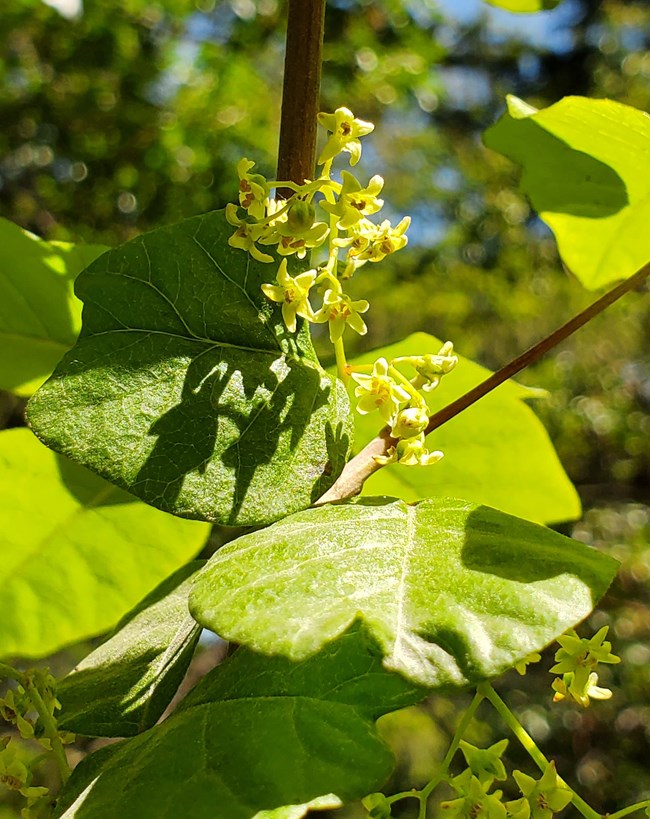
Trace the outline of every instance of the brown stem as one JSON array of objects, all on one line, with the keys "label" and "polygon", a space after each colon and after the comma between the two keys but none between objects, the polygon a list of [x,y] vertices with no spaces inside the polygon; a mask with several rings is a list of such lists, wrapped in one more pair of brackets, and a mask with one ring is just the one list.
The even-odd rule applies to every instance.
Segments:
[{"label": "brown stem", "polygon": [[[316,149],[317,115],[319,111],[322,52],[324,28],[325,0],[289,0],[288,19],[277,178],[301,184],[307,179],[313,179]],[[282,190],[277,192],[282,199],[290,196],[291,192]]]},{"label": "brown stem", "polygon": [[[643,283],[650,273],[650,261],[632,276],[611,290],[556,330],[459,398],[430,417],[425,433],[428,434],[453,418],[510,378],[540,358],[628,292]],[[314,505],[350,498],[359,493],[365,481],[382,466],[374,458],[378,455],[386,455],[390,447],[396,444],[388,427],[384,427],[376,438],[347,463],[342,473],[332,487]]]}]

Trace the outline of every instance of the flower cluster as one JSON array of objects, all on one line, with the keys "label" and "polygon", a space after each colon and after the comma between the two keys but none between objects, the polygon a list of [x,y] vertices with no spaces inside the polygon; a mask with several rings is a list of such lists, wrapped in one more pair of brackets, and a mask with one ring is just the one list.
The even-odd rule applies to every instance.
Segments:
[{"label": "flower cluster", "polygon": [[[429,420],[429,411],[420,389],[427,391],[435,388],[444,374],[448,373],[456,366],[458,359],[454,354],[452,342],[446,342],[437,355],[412,356],[393,359],[390,363],[383,357],[376,360],[370,373],[352,372],[351,376],[356,383],[355,396],[359,399],[357,409],[362,415],[377,410],[384,421],[390,426],[391,436],[398,440],[385,456],[376,456],[376,460],[383,465],[396,462],[406,465],[428,465],[436,462],[444,456],[440,451],[429,452],[425,446],[425,433]],[[408,365],[417,373],[410,380],[398,369],[398,365]]]},{"label": "flower cluster", "polygon": [[[4,697],[0,699],[0,717],[9,724],[14,725],[22,739],[35,741],[48,751],[52,750],[51,740],[43,735],[38,710],[34,702],[34,697],[38,697],[39,707],[45,709],[50,717],[54,718],[55,713],[61,706],[55,695],[55,679],[47,670],[35,669],[24,673],[24,683],[9,689]],[[23,819],[37,819],[44,809],[48,816],[49,794],[48,788],[32,785],[33,771],[31,766],[26,765],[17,749],[16,743],[11,741],[9,737],[0,738],[0,784],[19,793],[27,799],[27,805],[22,811]],[[64,744],[74,741],[74,735],[60,730],[59,737]]]},{"label": "flower cluster", "polygon": [[555,692],[554,701],[572,700],[586,708],[590,703],[590,699],[609,699],[613,695],[610,689],[598,687],[598,675],[595,670],[598,663],[615,664],[620,663],[620,658],[611,652],[611,643],[605,640],[609,626],[604,626],[591,639],[581,638],[572,630],[557,639],[560,647],[555,656],[556,663],[549,671],[559,675],[553,682],[552,686]]},{"label": "flower cluster", "polygon": [[[332,177],[332,162],[341,153],[350,154],[350,166],[358,164],[362,149],[360,139],[374,130],[374,125],[356,118],[347,108],[339,108],[332,114],[320,113],[317,120],[328,131],[328,139],[318,159],[320,172],[316,180],[307,180],[301,185],[286,181],[268,181],[254,170],[254,163],[246,158],[238,162],[239,206],[232,204],[226,207],[226,219],[236,230],[229,239],[230,246],[247,251],[257,262],[270,263],[275,259],[262,248],[274,246],[281,258],[275,281],[262,284],[262,291],[267,298],[281,305],[283,320],[289,332],[296,332],[298,317],[315,324],[328,323],[330,339],[335,347],[339,373],[346,382],[350,376],[355,380],[359,412],[365,414],[376,409],[397,441],[387,454],[376,459],[383,464],[396,461],[408,465],[425,465],[434,463],[442,457],[442,452],[428,452],[424,444],[425,430],[428,424],[428,407],[420,392],[435,389],[443,375],[451,371],[457,362],[451,343],[445,344],[438,354],[406,357],[388,363],[384,358],[377,359],[370,373],[363,367],[349,367],[345,361],[343,337],[347,327],[363,336],[368,331],[363,316],[370,307],[365,299],[353,300],[344,290],[344,285],[363,265],[380,262],[406,245],[410,217],[404,217],[395,227],[387,220],[376,223],[371,219],[384,205],[380,196],[384,183],[382,176],[374,175],[365,186],[350,171],[342,170],[339,182]],[[291,275],[287,257],[306,258],[308,251],[327,247],[320,265]],[[277,188],[289,189],[294,193],[286,200],[274,200],[270,193]],[[399,364],[410,366],[416,373],[410,380],[396,369]],[[320,298],[320,307],[313,307],[314,295]]]},{"label": "flower cluster", "polygon": [[25,763],[19,757],[16,750],[15,743],[10,743],[9,737],[0,738],[0,783],[11,790],[17,791],[28,800],[27,810],[23,811],[23,816],[29,816],[28,810],[39,800],[46,796],[49,792],[47,787],[31,785],[32,773]]},{"label": "flower cluster", "polygon": [[507,780],[507,774],[501,758],[508,745],[507,740],[503,740],[486,749],[479,749],[463,741],[460,746],[468,766],[460,775],[451,779],[450,783],[459,796],[440,805],[444,815],[456,819],[548,819],[568,805],[572,798],[572,791],[558,778],[553,761],[549,765],[538,781],[517,769],[512,773],[522,795],[516,800],[502,802],[502,790],[491,791],[494,782]]},{"label": "flower cluster", "polygon": [[[226,219],[236,230],[229,239],[230,246],[246,250],[256,261],[270,263],[275,259],[261,248],[274,245],[279,256],[303,258],[313,249],[328,245],[327,259],[318,267],[293,277],[289,275],[286,259],[281,260],[276,283],[265,284],[262,289],[268,298],[281,304],[285,325],[293,333],[298,316],[315,323],[329,323],[330,338],[334,344],[340,339],[347,325],[358,334],[365,334],[367,328],[361,316],[369,307],[366,300],[352,301],[343,291],[342,282],[368,262],[378,262],[407,245],[406,231],[411,219],[406,217],[394,228],[388,220],[376,224],[368,218],[381,210],[384,201],[379,198],[384,182],[380,175],[373,176],[365,187],[351,172],[342,171],[340,183],[331,176],[333,159],[343,152],[350,154],[350,165],[356,165],[361,155],[361,138],[374,130],[374,125],[358,119],[346,108],[340,108],[332,114],[319,114],[319,122],[328,130],[329,138],[318,160],[321,171],[317,179],[307,180],[301,185],[286,181],[267,181],[262,175],[253,172],[254,163],[245,157],[238,163],[239,189],[239,207],[233,204],[226,206]],[[271,190],[279,187],[292,190],[294,194],[285,201],[272,199]],[[320,309],[314,309],[310,301],[311,292],[318,292],[322,298]]]}]

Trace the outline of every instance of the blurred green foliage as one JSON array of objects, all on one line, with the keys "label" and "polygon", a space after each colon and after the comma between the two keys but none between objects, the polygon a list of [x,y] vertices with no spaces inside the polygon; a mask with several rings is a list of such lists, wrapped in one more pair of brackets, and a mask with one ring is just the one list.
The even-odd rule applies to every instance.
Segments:
[{"label": "blurred green foliage", "polygon": [[[323,109],[344,105],[378,125],[365,147],[360,172],[384,174],[388,217],[413,214],[410,247],[380,266],[362,269],[354,286],[370,300],[369,333],[351,348],[351,354],[394,341],[420,329],[454,341],[461,352],[494,369],[557,326],[591,300],[559,263],[554,241],[517,189],[517,172],[507,160],[481,146],[480,133],[503,111],[505,93],[513,93],[542,108],[570,93],[609,98],[650,110],[650,7],[646,0],[565,0],[555,10],[519,18],[473,0],[329,0],[323,86]],[[224,205],[236,192],[235,163],[243,154],[257,161],[263,174],[273,175],[279,115],[285,5],[277,0],[86,0],[82,14],[69,20],[37,0],[9,0],[0,18],[0,214],[49,239],[116,243],[147,229]],[[567,532],[623,560],[623,570],[601,609],[586,623],[587,632],[611,622],[614,647],[625,661],[610,672],[614,698],[584,711],[562,704],[550,707],[551,651],[523,680],[512,672],[501,683],[506,697],[543,750],[557,759],[558,769],[602,811],[650,796],[650,592],[650,302],[646,292],[632,293],[520,379],[550,391],[549,401],[535,403],[587,508],[585,519]],[[422,783],[430,774],[464,701],[438,699],[385,720],[384,731],[398,752],[399,764],[390,788],[398,790]],[[488,744],[504,732],[483,709],[470,741]],[[10,423],[17,423],[20,407],[5,397],[0,408]],[[530,770],[511,742],[508,763]],[[52,661],[59,672],[75,662],[68,654]],[[412,816],[406,803],[399,816]]]}]

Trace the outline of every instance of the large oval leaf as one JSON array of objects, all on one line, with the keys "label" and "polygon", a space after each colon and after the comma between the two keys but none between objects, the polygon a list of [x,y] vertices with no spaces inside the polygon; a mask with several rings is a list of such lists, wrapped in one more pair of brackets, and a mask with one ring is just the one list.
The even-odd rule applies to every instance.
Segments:
[{"label": "large oval leaf", "polygon": [[92,754],[78,767],[62,795],[59,815],[69,819],[144,819],[177,819],[191,811],[191,819],[241,819],[303,816],[310,802],[315,807],[334,806],[337,797],[348,802],[381,787],[391,771],[394,758],[377,733],[372,721],[380,715],[421,700],[425,692],[382,668],[379,656],[363,635],[352,631],[316,657],[297,665],[283,658],[266,658],[242,649],[207,675],[166,721],[95,761]]},{"label": "large oval leaf", "polygon": [[203,565],[202,561],[194,561],[175,572],[125,616],[108,640],[89,655],[57,685],[57,697],[63,707],[57,721],[61,728],[88,736],[122,737],[135,735],[154,725],[172,700],[191,660],[201,629],[188,612],[188,597],[192,582],[191,576]]},{"label": "large oval leaf", "polygon": [[538,650],[586,616],[606,589],[616,571],[617,561],[543,527],[470,502],[441,498],[410,506],[401,501],[377,498],[346,504],[334,504],[298,513],[266,529],[235,540],[218,551],[199,575],[190,598],[190,609],[199,622],[224,637],[266,653],[280,653],[297,660],[315,653],[359,618],[381,645],[387,667],[429,687],[459,686],[498,675],[530,652]]},{"label": "large oval leaf", "polygon": [[75,642],[108,630],[146,594],[173,571],[196,555],[208,536],[209,525],[175,518],[143,504],[85,469],[43,447],[27,429],[13,429],[0,433],[0,612],[0,656],[42,657]]},{"label": "large oval leaf", "polygon": [[232,525],[261,524],[308,506],[330,486],[343,467],[350,445],[349,403],[342,385],[323,371],[315,358],[306,327],[297,337],[286,332],[278,305],[272,306],[259,287],[275,277],[275,267],[252,261],[246,253],[227,246],[232,229],[220,211],[148,233],[104,255],[78,278],[76,292],[84,303],[82,334],[77,344],[29,404],[28,417],[35,432],[44,442],[148,502],[174,514]]},{"label": "large oval leaf", "polygon": [[508,113],[483,135],[486,145],[502,153],[523,166],[522,187],[541,217],[554,232],[565,263],[587,288],[595,289],[632,275],[650,260],[650,239],[647,228],[650,218],[650,116],[639,110],[613,101],[568,97],[549,107],[539,111],[514,97],[508,97]]},{"label": "large oval leaf", "polygon": [[[446,455],[440,463],[426,467],[407,467],[395,465],[380,469],[364,485],[363,494],[395,496],[411,502],[434,496],[452,496],[486,504],[515,515],[541,523],[551,523],[578,518],[581,512],[580,499],[565,472],[545,429],[525,400],[533,398],[536,392],[509,380],[433,433],[428,439],[429,448],[443,451]],[[439,410],[487,378],[491,371],[459,355],[459,364],[451,374],[445,376],[437,389],[425,395],[432,413]],[[363,355],[350,363],[368,364],[381,355],[389,360],[395,357],[438,353],[442,342],[427,333],[417,333],[400,342]],[[355,412],[355,443],[359,449],[377,433],[380,422],[377,413],[363,416]]]},{"label": "large oval leaf", "polygon": [[73,281],[80,271],[108,248],[102,246],[82,245],[44,241],[4,219],[0,219],[0,344],[2,351],[0,358],[0,388],[21,395],[31,395],[52,372],[58,361],[74,343],[81,325],[81,305],[73,293]]}]

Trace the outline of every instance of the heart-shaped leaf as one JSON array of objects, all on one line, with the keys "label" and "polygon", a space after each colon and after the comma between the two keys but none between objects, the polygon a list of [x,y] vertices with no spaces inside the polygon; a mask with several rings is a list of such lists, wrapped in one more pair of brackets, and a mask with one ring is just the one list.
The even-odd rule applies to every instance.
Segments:
[{"label": "heart-shaped leaf", "polygon": [[107,249],[103,246],[83,245],[44,241],[4,219],[0,219],[0,345],[2,352],[0,359],[0,388],[22,395],[31,395],[52,372],[58,361],[74,343],[81,325],[81,304],[73,295],[74,279],[80,271]]},{"label": "heart-shaped leaf", "polygon": [[[486,504],[515,515],[541,523],[550,523],[579,518],[581,510],[580,499],[566,474],[544,427],[525,401],[540,394],[509,380],[430,435],[427,441],[429,449],[442,450],[446,456],[439,463],[426,467],[393,465],[379,470],[364,485],[363,494],[393,496],[411,502],[434,496],[452,496]],[[432,413],[442,408],[487,378],[491,371],[459,355],[459,364],[450,374],[444,377],[436,390],[425,394]],[[427,333],[416,333],[399,342],[356,358],[351,364],[367,364],[382,356],[388,360],[396,357],[439,353],[442,342]],[[380,423],[377,414],[361,415],[355,411],[355,445],[360,448],[377,434]]]},{"label": "heart-shaped leaf", "polygon": [[650,260],[650,243],[647,226],[650,221],[650,115],[614,101],[568,97],[545,109],[539,111],[514,97],[508,97],[508,113],[484,135],[485,144],[523,166],[522,187],[541,217],[554,232],[564,262],[587,288],[595,289],[630,276]]},{"label": "heart-shaped leaf", "polygon": [[105,254],[78,277],[76,291],[84,304],[82,333],[77,344],[30,402],[28,416],[35,433],[46,443],[151,504],[178,515],[234,525],[266,523],[309,505],[331,485],[344,465],[350,447],[351,429],[349,403],[343,386],[319,367],[305,327],[297,336],[286,332],[278,305],[272,305],[261,292],[261,283],[274,279],[276,267],[252,261],[247,254],[226,244],[233,230],[219,211],[149,233]]},{"label": "heart-shaped leaf", "polygon": [[62,797],[64,819],[143,819],[179,819],[191,807],[191,819],[250,819],[255,816],[301,817],[311,800],[354,800],[382,786],[393,766],[392,754],[377,733],[372,721],[380,715],[417,702],[426,692],[382,668],[379,654],[362,633],[352,631],[303,664],[294,664],[284,658],[266,658],[240,648],[231,658],[208,674],[165,722],[118,746],[118,750],[96,764],[92,755],[77,767]]},{"label": "heart-shaped leaf", "polygon": [[172,572],[197,554],[209,534],[209,525],[175,518],[140,502],[85,469],[43,447],[29,430],[22,428],[0,432],[0,613],[0,656],[43,657],[69,644],[108,630],[146,594]]},{"label": "heart-shaped leaf", "polygon": [[63,707],[58,720],[60,728],[89,736],[132,736],[154,725],[174,696],[191,660],[201,629],[188,612],[188,597],[192,582],[191,577],[204,563],[196,561],[174,573],[123,618],[110,638],[81,662],[74,670],[57,685],[57,697]]},{"label": "heart-shaped leaf", "polygon": [[605,555],[543,527],[467,501],[442,498],[412,505],[386,498],[369,498],[353,503],[328,505],[298,513],[264,530],[241,537],[220,549],[197,577],[189,607],[198,621],[223,637],[267,653],[281,653],[297,661],[311,655],[359,619],[381,645],[387,667],[426,687],[461,686],[500,674],[530,652],[539,650],[590,612],[613,578],[618,563]]}]

